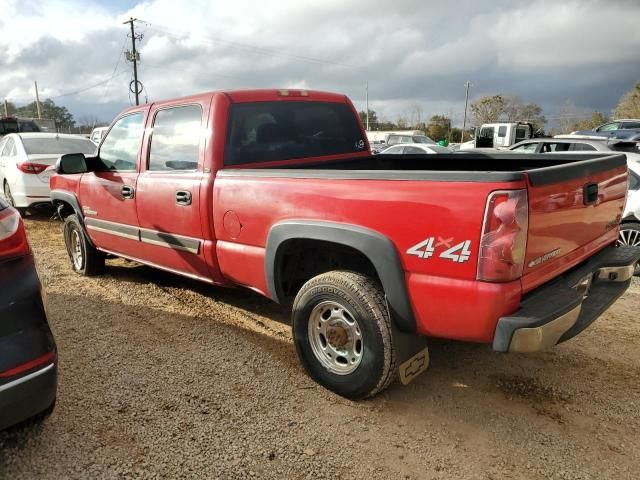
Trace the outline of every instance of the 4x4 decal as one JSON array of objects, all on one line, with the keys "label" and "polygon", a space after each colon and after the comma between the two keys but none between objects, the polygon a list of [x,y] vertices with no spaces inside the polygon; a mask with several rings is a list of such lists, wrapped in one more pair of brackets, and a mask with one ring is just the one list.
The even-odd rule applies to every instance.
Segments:
[{"label": "4x4 decal", "polygon": [[406,253],[423,259],[427,259],[431,257],[436,253],[436,249],[440,247],[449,247],[439,254],[439,258],[450,260],[458,263],[462,263],[468,261],[472,253],[470,250],[471,244],[471,240],[466,240],[451,246],[453,241],[453,237],[446,239],[439,237],[437,240],[432,236],[409,248]]}]

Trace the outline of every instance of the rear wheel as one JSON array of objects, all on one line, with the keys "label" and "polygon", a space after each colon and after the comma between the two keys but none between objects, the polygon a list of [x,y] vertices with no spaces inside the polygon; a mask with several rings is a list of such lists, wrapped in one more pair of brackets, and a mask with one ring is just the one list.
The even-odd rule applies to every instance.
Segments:
[{"label": "rear wheel", "polygon": [[75,214],[65,218],[64,231],[64,238],[67,251],[73,270],[80,274],[88,276],[97,275],[104,272],[105,264],[105,256],[94,248],[89,242],[79,221]]},{"label": "rear wheel", "polygon": [[[627,223],[623,223],[620,227],[619,237],[618,240],[618,244],[622,245],[626,245],[633,246],[640,248],[640,223],[634,222]],[[635,275],[640,276],[640,263],[636,268]]]},{"label": "rear wheel", "polygon": [[393,344],[390,321],[383,290],[377,282],[364,275],[349,271],[334,271],[316,276],[303,285],[294,302],[292,315],[293,334],[297,352],[302,364],[309,375],[320,384],[338,394],[351,399],[359,399],[373,396],[391,385],[397,374],[395,350]]},{"label": "rear wheel", "polygon": [[14,198],[13,197],[8,182],[5,180],[3,187],[3,191],[6,201],[20,213],[20,215],[24,217],[26,214],[27,209],[23,207],[16,207]]}]

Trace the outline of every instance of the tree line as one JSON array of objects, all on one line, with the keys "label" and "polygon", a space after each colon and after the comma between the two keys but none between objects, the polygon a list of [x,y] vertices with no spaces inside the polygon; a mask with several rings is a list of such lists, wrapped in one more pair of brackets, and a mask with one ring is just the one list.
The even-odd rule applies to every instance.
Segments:
[{"label": "tree line", "polygon": [[[548,133],[553,134],[569,133],[576,130],[582,130],[594,128],[610,120],[610,116],[596,110],[589,115],[577,113],[575,106],[570,102],[565,102],[557,114],[550,119],[546,118],[541,107],[537,103],[524,101],[520,97],[498,94],[480,97],[470,104],[470,124],[476,126],[488,123],[521,121],[530,123],[542,133],[549,119],[553,125]],[[370,130],[399,130],[410,129],[421,130],[434,140],[446,139],[450,142],[460,141],[462,130],[452,126],[451,116],[444,114],[432,115],[427,122],[422,119],[422,109],[414,105],[408,115],[400,115],[395,122],[379,118],[376,111],[369,109],[369,122]],[[613,112],[613,118],[631,118],[640,119],[640,81],[631,90],[622,96]],[[359,114],[363,124],[366,124],[366,113],[360,110]],[[473,130],[469,129],[465,134],[465,141],[470,138]]]}]

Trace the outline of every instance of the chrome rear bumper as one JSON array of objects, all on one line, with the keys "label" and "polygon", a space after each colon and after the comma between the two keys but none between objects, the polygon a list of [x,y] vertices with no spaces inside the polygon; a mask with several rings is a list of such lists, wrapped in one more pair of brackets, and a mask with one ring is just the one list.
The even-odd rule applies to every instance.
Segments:
[{"label": "chrome rear bumper", "polygon": [[519,310],[513,314],[499,319],[493,341],[493,349],[502,352],[534,352],[547,350],[559,343],[570,339],[580,333],[592,323],[618,298],[625,292],[629,285],[640,257],[640,248],[622,246],[620,247],[608,247],[585,262],[564,275],[526,295],[523,299]]}]

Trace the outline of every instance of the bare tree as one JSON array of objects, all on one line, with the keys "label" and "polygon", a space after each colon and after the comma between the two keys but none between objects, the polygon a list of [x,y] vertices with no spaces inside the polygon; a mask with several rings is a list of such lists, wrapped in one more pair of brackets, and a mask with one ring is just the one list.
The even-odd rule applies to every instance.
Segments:
[{"label": "bare tree", "polygon": [[631,91],[625,93],[619,102],[614,112],[616,118],[631,118],[640,119],[640,82],[638,82]]},{"label": "bare tree", "polygon": [[558,113],[555,123],[554,134],[557,129],[557,133],[561,134],[568,133],[576,129],[576,126],[579,120],[576,110],[575,104],[569,100],[566,100],[563,104]]},{"label": "bare tree", "polygon": [[423,111],[421,106],[417,104],[413,104],[411,108],[410,122],[413,127],[417,129],[423,127]]},{"label": "bare tree", "polygon": [[486,123],[490,123],[499,121],[500,117],[505,111],[505,98],[501,95],[495,95],[493,96],[487,96],[481,97],[471,104],[471,111],[473,119],[476,125],[480,125]]},{"label": "bare tree", "polygon": [[99,122],[98,118],[94,115],[90,114],[86,114],[81,116],[78,118],[78,123],[81,127],[89,129],[89,128],[92,129],[96,127],[99,123]]}]

